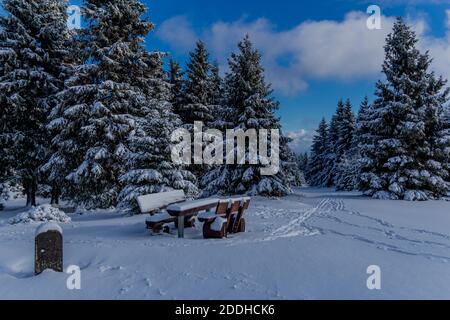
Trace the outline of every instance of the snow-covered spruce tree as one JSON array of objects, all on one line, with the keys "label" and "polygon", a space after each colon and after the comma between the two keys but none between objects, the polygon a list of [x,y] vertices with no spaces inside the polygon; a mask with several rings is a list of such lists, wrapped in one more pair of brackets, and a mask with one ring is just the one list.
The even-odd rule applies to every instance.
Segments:
[{"label": "snow-covered spruce tree", "polygon": [[306,185],[306,182],[303,169],[301,168],[301,164],[299,160],[299,156],[287,145],[291,142],[291,139],[283,135],[281,136],[280,151],[280,157],[282,165],[282,174],[284,174],[291,187],[300,187]]},{"label": "snow-covered spruce tree", "polygon": [[372,132],[371,126],[371,122],[376,115],[374,111],[373,106],[368,103],[368,98],[366,98],[367,103],[363,102],[363,103],[359,112],[356,127],[355,137],[355,141],[357,144],[357,148],[359,160],[358,190],[366,190],[370,188],[370,180],[363,177],[366,173],[370,171],[373,166],[372,159],[367,156],[370,152],[373,152],[376,140],[375,136]]},{"label": "snow-covered spruce tree", "polygon": [[1,62],[0,81],[0,97],[2,130],[0,139],[8,146],[8,153],[12,160],[14,172],[18,174],[27,196],[27,205],[36,205],[36,193],[41,177],[39,170],[48,155],[50,143],[48,132],[45,127],[52,97],[62,88],[63,84],[60,76],[67,51],[63,47],[69,36],[66,23],[67,19],[66,10],[68,2],[60,0],[4,0],[3,5],[7,15],[0,18],[0,58]]},{"label": "snow-covered spruce tree", "polygon": [[343,101],[339,100],[336,111],[331,120],[328,131],[328,136],[326,146],[326,152],[324,157],[325,161],[325,164],[322,172],[315,181],[315,186],[330,187],[334,185],[334,179],[336,171],[336,167],[341,157],[338,155],[340,133],[341,124],[344,120],[345,110],[345,105]]},{"label": "snow-covered spruce tree", "polygon": [[[10,154],[7,147],[2,141],[1,137],[1,133],[0,134],[0,203],[1,205],[2,201],[7,199],[7,191],[6,182],[8,181],[10,168],[10,164],[8,160],[8,154]],[[0,128],[0,132],[3,132],[4,132],[4,129]],[[4,123],[0,123],[0,127],[1,127],[5,124]]]},{"label": "snow-covered spruce tree", "polygon": [[359,177],[360,177],[361,155],[360,150],[361,146],[367,144],[367,122],[370,116],[371,108],[367,95],[360,106],[360,107],[354,129],[354,133],[352,139],[349,150],[345,152],[336,168],[335,182],[335,186],[338,191],[351,191],[359,189],[360,182]]},{"label": "snow-covered spruce tree", "polygon": [[181,68],[179,63],[173,59],[170,59],[169,64],[168,77],[168,81],[171,86],[171,96],[170,101],[173,107],[173,110],[176,114],[180,114],[183,103],[184,89],[184,81],[183,79],[184,73]]},{"label": "snow-covered spruce tree", "polygon": [[308,161],[307,167],[305,172],[307,181],[309,185],[314,186],[323,186],[323,173],[327,164],[327,152],[328,148],[327,141],[328,143],[329,132],[328,125],[325,119],[322,119],[314,137],[310,155]]},{"label": "snow-covered spruce tree", "polygon": [[[199,40],[196,44],[194,51],[190,52],[190,57],[186,67],[186,77],[184,89],[184,98],[179,114],[185,127],[193,133],[194,122],[202,122],[204,132],[213,126],[213,122],[215,122],[215,114],[219,106],[214,105],[216,97],[214,95],[215,84],[212,72],[213,68],[209,60],[209,54],[204,43]],[[200,180],[208,169],[204,164],[200,163],[193,157],[192,164],[189,168]],[[206,141],[210,138],[203,134],[203,141]],[[205,142],[203,148],[207,147]]]},{"label": "snow-covered spruce tree", "polygon": [[226,105],[226,100],[225,93],[224,82],[220,74],[219,62],[215,61],[211,66],[210,78],[211,88],[211,109],[213,120],[209,125],[210,128],[220,129],[224,129],[233,124],[228,121],[231,113],[231,108]]},{"label": "snow-covered spruce tree", "polygon": [[335,185],[335,180],[338,166],[345,154],[351,147],[353,136],[355,118],[352,110],[352,105],[348,99],[345,104],[342,100],[339,100],[336,112],[333,116],[330,124],[327,142],[327,152],[325,158],[326,164],[320,181],[322,181],[322,186],[330,187]]},{"label": "snow-covered spruce tree", "polygon": [[352,110],[352,104],[348,98],[343,109],[342,119],[338,124],[338,138],[336,146],[336,152],[338,160],[348,151],[352,148],[353,137],[355,126],[355,118],[354,114]]},{"label": "snow-covered spruce tree", "polygon": [[213,121],[212,110],[212,102],[213,86],[211,74],[211,65],[209,61],[209,54],[206,49],[205,44],[201,41],[197,41],[195,50],[190,53],[190,58],[187,64],[184,95],[184,99],[180,114],[181,119],[185,125],[192,127],[195,121],[201,121],[206,125]]},{"label": "snow-covered spruce tree", "polygon": [[211,66],[210,76],[211,86],[212,87],[211,92],[211,103],[216,106],[222,106],[225,102],[224,89],[224,85],[223,80],[220,74],[220,69],[219,65],[217,61],[214,61]]},{"label": "snow-covered spruce tree", "polygon": [[224,85],[224,81],[220,74],[220,70],[217,60],[211,66],[211,77],[212,93],[211,108],[213,119],[209,126],[211,128],[222,130],[233,126],[233,117],[229,118],[232,114],[232,108],[227,105],[227,101],[226,96]]},{"label": "snow-covered spruce tree", "polygon": [[304,152],[297,155],[297,162],[299,167],[302,172],[304,172],[306,171],[309,159],[309,156],[307,152]]},{"label": "snow-covered spruce tree", "polygon": [[[9,177],[10,170],[13,162],[11,156],[13,152],[9,150],[8,139],[5,133],[9,132],[6,121],[3,121],[5,113],[3,101],[0,96],[0,207],[2,204],[3,200],[7,199],[6,183]],[[4,64],[0,64],[0,79],[3,75]]]},{"label": "snow-covered spruce tree", "polygon": [[362,181],[361,187],[366,194],[378,198],[414,200],[425,200],[446,195],[450,188],[448,181],[449,176],[444,157],[439,156],[445,153],[446,146],[440,144],[442,133],[442,122],[443,106],[447,100],[448,90],[444,90],[445,81],[435,76],[429,69],[431,61],[428,53],[420,53],[416,46],[418,41],[414,32],[406,25],[402,19],[398,18],[394,26],[393,31],[387,38],[385,48],[385,59],[382,70],[387,80],[377,82],[376,99],[373,105],[373,114],[369,123],[372,144],[362,149],[363,156]]},{"label": "snow-covered spruce tree", "polygon": [[134,133],[141,109],[145,107],[146,101],[141,91],[134,88],[129,82],[136,80],[143,64],[142,58],[144,54],[141,45],[142,39],[153,27],[151,23],[139,20],[145,6],[135,1],[92,1],[86,0],[82,11],[89,27],[80,31],[77,37],[77,47],[82,49],[82,61],[74,67],[72,77],[66,81],[67,88],[58,95],[60,102],[52,111],[49,128],[56,133],[53,143],[57,148],[50,161],[54,174],[61,174],[68,180],[70,187],[68,194],[75,203],[91,207],[108,207],[116,204],[117,196],[120,190],[119,176],[124,173],[123,155],[126,151],[125,141]]},{"label": "snow-covered spruce tree", "polygon": [[[273,99],[270,85],[266,84],[264,77],[264,70],[261,65],[261,55],[253,46],[247,35],[239,44],[239,53],[234,53],[229,60],[229,67],[230,71],[227,75],[225,81],[225,87],[227,100],[226,104],[232,109],[229,117],[234,125],[229,129],[242,130],[254,129],[258,132],[261,129],[281,129],[280,123],[274,112],[278,107],[279,103]],[[291,192],[287,179],[282,166],[276,175],[263,176],[260,171],[262,164],[255,165],[245,164],[243,165],[225,165],[215,168],[207,173],[202,180],[202,184],[205,188],[206,194],[257,194],[265,196],[283,196]],[[245,151],[247,164],[249,159],[248,147]],[[280,152],[282,143],[280,138]]]},{"label": "snow-covered spruce tree", "polygon": [[[83,50],[83,63],[74,67],[73,76],[66,82],[67,88],[58,95],[61,102],[52,112],[52,121],[48,127],[57,131],[54,143],[59,148],[50,161],[64,167],[58,172],[67,172],[66,178],[71,186],[70,195],[75,202],[90,207],[109,207],[117,204],[119,193],[129,185],[134,164],[130,159],[136,148],[133,138],[143,138],[153,140],[152,133],[146,131],[150,110],[157,107],[172,109],[168,101],[158,101],[163,96],[168,97],[169,84],[164,81],[160,53],[148,53],[143,46],[143,39],[153,28],[153,24],[141,17],[145,11],[145,6],[137,0],[86,0],[83,10],[88,26],[77,37],[79,45]],[[149,178],[144,172],[141,177],[136,176],[136,184],[149,183]],[[164,151],[155,146],[154,150],[148,151],[156,154]],[[140,159],[136,159],[136,166],[141,164]],[[128,172],[128,177],[120,179]],[[150,162],[146,168],[152,168]],[[162,81],[166,86],[159,85]]]},{"label": "snow-covered spruce tree", "polygon": [[[441,121],[439,127],[436,141],[435,142],[436,148],[434,156],[437,161],[442,164],[442,170],[450,173],[450,107],[447,106],[442,108],[440,117]],[[446,181],[450,182],[450,176],[447,176]]]},{"label": "snow-covered spruce tree", "polygon": [[334,179],[335,187],[337,191],[353,191],[358,189],[359,181],[359,171],[360,167],[359,164],[358,159],[356,159],[354,155],[348,152],[343,156],[339,162],[336,167],[336,171]]},{"label": "snow-covered spruce tree", "polygon": [[128,141],[129,151],[123,156],[127,161],[126,167],[128,171],[119,178],[124,187],[119,196],[121,207],[130,209],[136,212],[137,207],[136,198],[141,195],[162,192],[174,189],[183,189],[187,196],[195,196],[200,192],[196,186],[197,179],[191,172],[172,162],[171,155],[170,137],[174,131],[182,126],[182,122],[174,112],[172,106],[168,101],[171,97],[170,86],[163,78],[162,63],[160,55],[152,55],[155,60],[151,65],[154,67],[151,82],[154,90],[147,95],[148,104],[144,112],[145,116],[139,122],[136,132]]},{"label": "snow-covered spruce tree", "polygon": [[281,165],[281,170],[280,174],[284,176],[284,180],[288,181],[290,187],[300,187],[305,185],[306,183],[303,170],[300,169],[300,165],[298,159],[298,155],[291,149],[289,145],[292,141],[292,138],[288,137],[289,136],[283,134],[282,130],[280,130],[280,148],[279,152]]},{"label": "snow-covered spruce tree", "polygon": [[367,95],[361,104],[359,109],[355,127],[355,132],[352,144],[352,149],[358,149],[355,151],[359,152],[364,146],[373,144],[371,132],[370,127],[370,122],[374,113],[372,106],[369,102]]},{"label": "snow-covered spruce tree", "polygon": [[2,204],[4,200],[8,200],[8,194],[6,186],[2,183],[0,183],[0,210],[1,208],[3,204]]},{"label": "snow-covered spruce tree", "polygon": [[[434,93],[431,99],[426,102],[428,105],[425,112],[426,135],[427,141],[430,145],[431,153],[424,156],[424,160],[426,171],[422,171],[422,175],[424,180],[425,188],[431,190],[430,198],[439,198],[443,196],[450,197],[450,112],[448,104],[448,96],[450,89],[443,86],[448,82],[441,77],[437,78],[432,72],[429,76],[429,88],[428,92]],[[427,171],[431,174],[428,176],[426,172]]]}]

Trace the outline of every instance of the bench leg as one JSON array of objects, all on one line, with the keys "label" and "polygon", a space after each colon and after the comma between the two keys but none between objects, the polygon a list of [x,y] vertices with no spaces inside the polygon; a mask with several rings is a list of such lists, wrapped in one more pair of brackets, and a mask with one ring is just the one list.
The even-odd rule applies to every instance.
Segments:
[{"label": "bench leg", "polygon": [[185,220],[184,216],[179,216],[178,219],[178,238],[184,238],[184,218]]}]

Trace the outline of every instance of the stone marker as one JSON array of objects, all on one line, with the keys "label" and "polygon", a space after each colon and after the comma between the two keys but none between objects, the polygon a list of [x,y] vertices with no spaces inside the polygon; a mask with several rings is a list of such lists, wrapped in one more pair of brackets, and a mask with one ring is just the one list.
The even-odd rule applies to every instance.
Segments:
[{"label": "stone marker", "polygon": [[38,275],[47,269],[51,269],[57,272],[63,272],[63,241],[62,230],[60,226],[53,222],[52,222],[42,224],[36,231],[35,242],[35,274]]}]

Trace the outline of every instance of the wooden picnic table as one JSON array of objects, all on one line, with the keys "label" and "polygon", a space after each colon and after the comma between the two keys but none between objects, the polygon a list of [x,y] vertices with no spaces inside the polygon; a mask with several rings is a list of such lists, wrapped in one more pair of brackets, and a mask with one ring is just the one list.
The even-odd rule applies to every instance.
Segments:
[{"label": "wooden picnic table", "polygon": [[205,211],[215,211],[220,199],[212,198],[210,199],[203,199],[192,201],[190,201],[169,205],[166,209],[170,216],[178,218],[178,238],[184,238],[184,225],[185,217],[190,216],[195,216],[199,213]]}]

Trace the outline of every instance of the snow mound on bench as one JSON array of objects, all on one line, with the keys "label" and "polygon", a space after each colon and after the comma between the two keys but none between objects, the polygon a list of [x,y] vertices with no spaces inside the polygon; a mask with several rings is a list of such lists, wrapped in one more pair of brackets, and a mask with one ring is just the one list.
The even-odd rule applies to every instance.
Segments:
[{"label": "snow mound on bench", "polygon": [[167,220],[173,219],[172,215],[171,217],[167,212],[161,212],[159,213],[154,215],[146,218],[146,222],[156,223],[161,222]]},{"label": "snow mound on bench", "polygon": [[25,224],[47,222],[52,222],[67,223],[71,222],[71,218],[62,211],[48,204],[44,204],[46,205],[42,205],[35,207],[33,207],[29,210],[27,212],[21,213],[14,217],[9,220],[9,224]]},{"label": "snow mound on bench", "polygon": [[227,220],[221,217],[217,217],[211,225],[211,230],[219,232],[222,230],[224,224],[227,223]]}]

